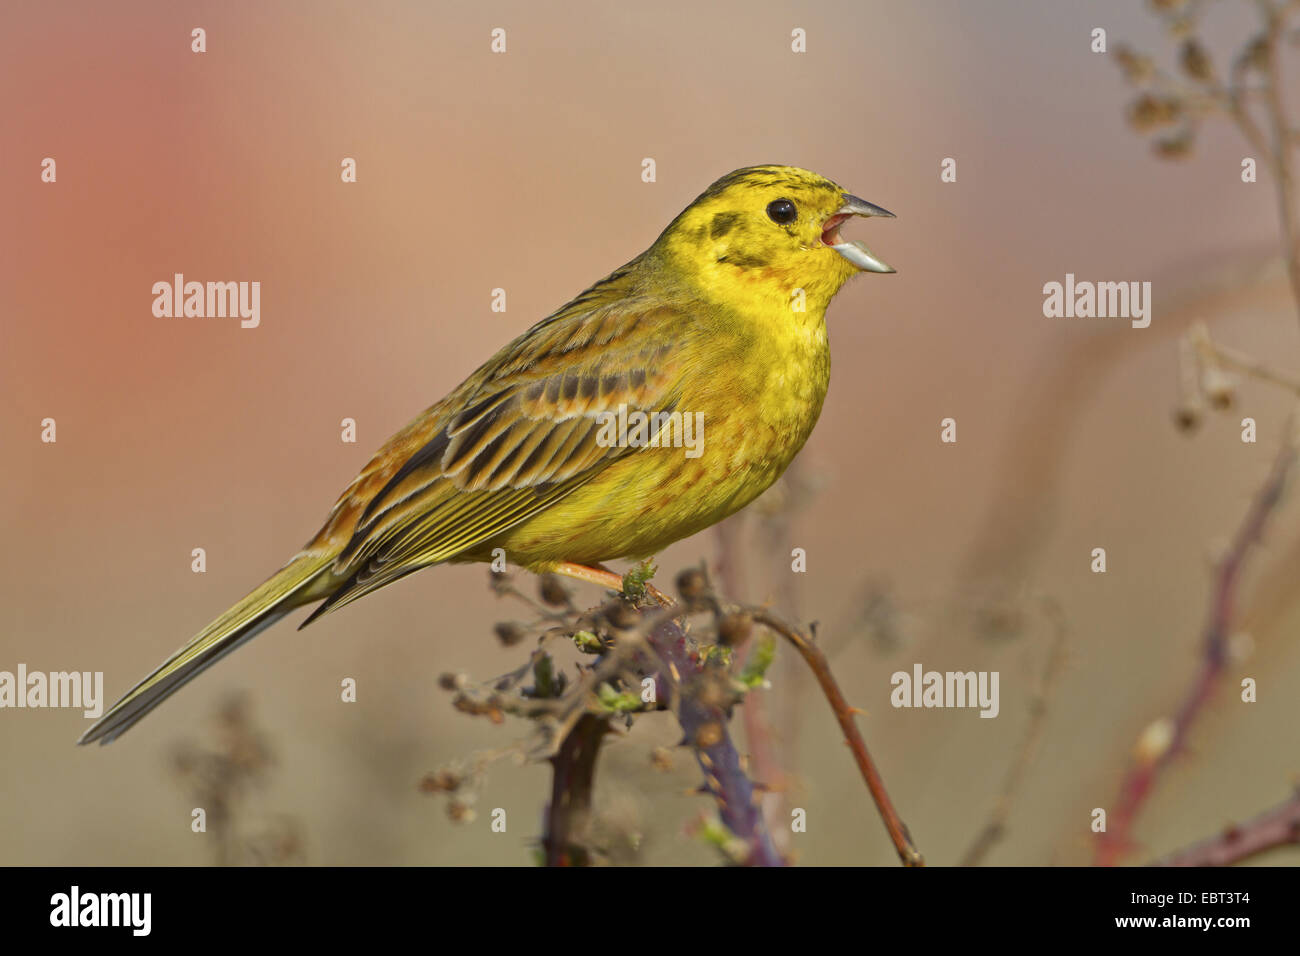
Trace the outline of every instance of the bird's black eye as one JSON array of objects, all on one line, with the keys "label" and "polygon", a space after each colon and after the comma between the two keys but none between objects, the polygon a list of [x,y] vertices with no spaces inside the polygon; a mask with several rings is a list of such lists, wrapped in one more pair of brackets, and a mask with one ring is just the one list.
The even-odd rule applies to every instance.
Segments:
[{"label": "bird's black eye", "polygon": [[768,216],[775,222],[779,224],[787,224],[793,222],[797,215],[797,211],[793,202],[787,199],[779,199],[770,203],[766,209]]}]

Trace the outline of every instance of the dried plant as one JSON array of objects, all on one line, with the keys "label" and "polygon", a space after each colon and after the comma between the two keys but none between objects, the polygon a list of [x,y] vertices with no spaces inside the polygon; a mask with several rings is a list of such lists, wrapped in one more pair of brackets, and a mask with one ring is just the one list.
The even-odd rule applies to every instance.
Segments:
[{"label": "dried plant", "polygon": [[[695,828],[698,835],[717,847],[727,862],[748,865],[780,865],[786,862],[776,847],[757,803],[764,788],[749,778],[745,762],[732,742],[730,724],[736,708],[765,683],[779,636],[810,666],[832,708],[902,863],[921,866],[922,859],[895,810],[855,723],[856,710],[846,703],[814,638],[764,608],[729,605],[719,599],[703,569],[691,568],[678,575],[676,602],[658,593],[649,583],[654,568],[644,565],[625,575],[622,592],[585,609],[555,577],[541,579],[539,600],[521,592],[509,575],[492,574],[492,589],[525,605],[533,615],[528,622],[499,622],[495,632],[507,647],[531,643],[528,659],[517,669],[488,682],[476,682],[464,675],[445,675],[441,682],[459,711],[501,723],[508,715],[532,722],[529,736],[512,747],[474,757],[467,765],[442,769],[426,777],[421,789],[446,795],[452,818],[464,819],[488,765],[507,756],[551,763],[553,784],[540,843],[542,859],[549,865],[580,865],[609,861],[626,841],[627,830],[593,818],[593,792],[597,760],[606,737],[656,712],[670,711],[682,730],[681,746],[691,751],[703,775],[699,792],[713,799],[717,817]],[[562,654],[582,657],[572,681],[559,662]],[[670,757],[660,750],[653,758],[662,767]]]},{"label": "dried plant", "polygon": [[213,861],[216,865],[280,865],[304,861],[304,842],[301,826],[295,818],[285,815],[255,815],[248,809],[250,793],[265,786],[275,765],[272,749],[252,720],[247,697],[241,694],[228,697],[216,711],[216,745],[209,748],[188,740],[174,746],[170,762],[172,774],[186,794],[191,808],[202,811],[205,833],[211,844]]},{"label": "dried plant", "polygon": [[1141,133],[1154,133],[1153,148],[1161,158],[1182,158],[1190,155],[1203,125],[1214,117],[1226,117],[1234,123],[1265,173],[1272,176],[1277,194],[1283,254],[1292,291],[1300,311],[1300,224],[1294,170],[1295,153],[1300,146],[1300,126],[1288,116],[1283,100],[1286,46],[1295,46],[1299,38],[1294,25],[1300,11],[1298,0],[1247,0],[1258,16],[1258,29],[1231,60],[1226,70],[1217,67],[1199,31],[1203,14],[1211,4],[1205,0],[1178,2],[1152,2],[1151,6],[1179,45],[1176,69],[1161,68],[1152,57],[1121,46],[1114,55],[1125,77],[1139,91],[1127,110],[1130,124]]},{"label": "dried plant", "polygon": [[[1300,221],[1295,184],[1295,157],[1300,145],[1300,126],[1288,116],[1283,100],[1284,53],[1300,39],[1294,24],[1300,17],[1298,0],[1252,0],[1259,27],[1232,59],[1226,71],[1218,68],[1199,34],[1202,14],[1210,4],[1196,0],[1162,0],[1150,4],[1178,42],[1177,72],[1160,68],[1151,57],[1123,48],[1116,55],[1126,78],[1140,90],[1129,109],[1130,123],[1141,132],[1158,131],[1154,149],[1163,159],[1188,156],[1203,124],[1216,115],[1231,119],[1276,189],[1280,226],[1280,247],[1297,314],[1300,321]],[[1240,582],[1247,562],[1284,494],[1300,443],[1294,414],[1271,472],[1253,502],[1232,546],[1218,563],[1203,639],[1201,663],[1173,716],[1155,718],[1139,738],[1110,817],[1110,826],[1098,844],[1094,861],[1103,865],[1119,863],[1136,847],[1131,831],[1164,769],[1185,750],[1189,734],[1220,686],[1228,657],[1228,642],[1239,616]],[[1197,323],[1180,342],[1180,398],[1173,417],[1180,430],[1195,431],[1208,411],[1234,408],[1240,376],[1300,393],[1300,380],[1257,359],[1213,342],[1205,325]],[[1293,800],[1250,823],[1162,862],[1208,864],[1227,864],[1297,840]]]}]

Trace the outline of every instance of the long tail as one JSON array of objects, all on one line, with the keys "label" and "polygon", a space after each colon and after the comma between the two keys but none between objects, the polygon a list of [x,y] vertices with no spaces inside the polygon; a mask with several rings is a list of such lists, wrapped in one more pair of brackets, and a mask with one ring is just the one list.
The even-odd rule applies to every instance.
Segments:
[{"label": "long tail", "polygon": [[132,689],[82,735],[78,742],[82,745],[97,741],[105,745],[123,733],[173,693],[215,662],[248,641],[295,608],[327,595],[311,591],[310,585],[323,575],[333,559],[332,555],[301,554],[264,583],[211,623]]}]

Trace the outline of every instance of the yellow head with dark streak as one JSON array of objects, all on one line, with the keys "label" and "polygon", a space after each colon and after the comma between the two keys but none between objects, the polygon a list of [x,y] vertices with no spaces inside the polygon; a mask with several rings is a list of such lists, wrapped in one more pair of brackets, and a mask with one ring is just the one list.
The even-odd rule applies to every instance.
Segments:
[{"label": "yellow head with dark streak", "polygon": [[767,165],[739,169],[717,180],[669,225],[651,249],[708,293],[722,290],[728,301],[746,300],[757,309],[787,307],[802,289],[807,311],[819,315],[847,280],[860,271],[886,273],[895,271],[877,258],[860,242],[840,239],[839,227],[852,216],[893,216],[885,210],[850,194],[837,184],[813,172],[798,167]]}]

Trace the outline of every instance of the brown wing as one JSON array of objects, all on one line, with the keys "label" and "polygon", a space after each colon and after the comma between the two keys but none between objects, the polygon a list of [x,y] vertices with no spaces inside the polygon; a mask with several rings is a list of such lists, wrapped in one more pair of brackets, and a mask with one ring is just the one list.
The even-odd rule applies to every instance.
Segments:
[{"label": "brown wing", "polygon": [[601,445],[601,412],[670,411],[676,406],[680,367],[680,338],[689,324],[686,314],[642,300],[621,298],[606,303],[589,303],[588,293],[517,339],[443,401],[398,435],[371,462],[340,500],[321,536],[337,538],[342,523],[354,518],[355,524],[331,571],[344,581],[304,624],[408,573],[448,559],[499,534],[555,503],[594,477],[613,460],[637,449]]}]

